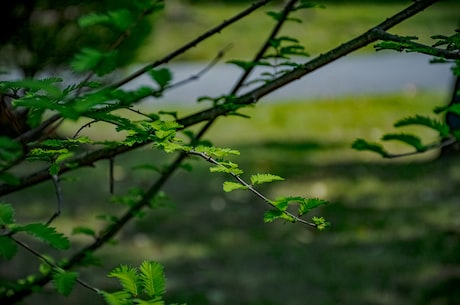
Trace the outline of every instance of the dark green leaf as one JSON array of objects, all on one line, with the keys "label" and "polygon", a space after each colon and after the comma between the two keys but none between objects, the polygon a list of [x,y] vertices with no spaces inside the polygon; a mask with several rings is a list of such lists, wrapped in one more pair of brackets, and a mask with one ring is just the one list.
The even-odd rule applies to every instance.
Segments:
[{"label": "dark green leaf", "polygon": [[87,227],[79,226],[74,228],[73,227],[72,233],[73,235],[80,234],[87,235],[93,237],[97,236],[96,235],[95,231],[92,229]]},{"label": "dark green leaf", "polygon": [[402,142],[407,144],[413,147],[418,151],[421,152],[426,150],[426,148],[422,143],[421,139],[418,137],[414,135],[400,133],[402,134],[387,134],[382,137],[382,140],[386,141],[390,140],[394,140]]},{"label": "dark green leaf", "polygon": [[440,137],[446,137],[448,136],[450,131],[448,125],[440,121],[425,116],[417,115],[413,117],[408,117],[398,121],[393,125],[396,127],[408,126],[413,125],[419,125],[428,127],[435,130],[439,132]]},{"label": "dark green leaf", "polygon": [[17,228],[17,231],[21,231],[29,234],[30,235],[34,236],[39,239],[56,249],[64,250],[69,248],[70,244],[69,239],[61,233],[56,232],[55,228],[47,226],[47,225],[39,223],[34,223],[28,225]]},{"label": "dark green leaf", "polygon": [[4,259],[9,260],[13,258],[16,255],[17,251],[17,244],[12,240],[6,236],[0,236],[0,257]]},{"label": "dark green leaf", "polygon": [[374,152],[379,154],[383,157],[387,157],[388,153],[385,151],[381,145],[374,143],[370,143],[363,139],[358,139],[353,142],[352,147],[353,149],[361,151],[369,151]]},{"label": "dark green leaf", "polygon": [[0,181],[3,181],[5,184],[15,186],[19,185],[21,183],[21,179],[16,176],[12,174],[7,172],[2,172],[4,173],[0,173]]},{"label": "dark green leaf", "polygon": [[52,278],[53,278],[52,282],[54,286],[58,292],[59,293],[65,296],[66,296],[70,295],[72,291],[77,279],[78,279],[78,273],[74,272],[59,270],[60,271],[56,270],[52,273]]},{"label": "dark green leaf", "polygon": [[148,73],[153,80],[159,85],[161,89],[163,89],[167,86],[168,86],[172,79],[172,74],[170,70],[166,68],[163,68],[159,69],[155,69],[148,71]]}]

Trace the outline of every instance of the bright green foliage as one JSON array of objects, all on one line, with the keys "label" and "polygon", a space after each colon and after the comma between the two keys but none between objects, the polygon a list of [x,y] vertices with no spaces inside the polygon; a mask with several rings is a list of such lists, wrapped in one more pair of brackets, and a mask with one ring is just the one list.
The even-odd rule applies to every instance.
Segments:
[{"label": "bright green foliage", "polygon": [[108,276],[118,278],[122,287],[122,290],[112,293],[110,293],[103,291],[101,293],[107,303],[111,305],[122,304],[158,304],[156,305],[164,304],[163,296],[166,291],[164,271],[162,265],[158,263],[149,261],[145,261],[137,268],[130,267],[125,265],[121,265],[113,270]]},{"label": "bright green foliage", "polygon": [[163,295],[166,291],[165,281],[164,276],[164,269],[162,265],[156,262],[144,261],[139,268],[139,272],[140,282],[143,287],[146,294],[151,297],[159,296]]},{"label": "bright green foliage", "polygon": [[299,216],[301,216],[322,205],[328,204],[329,203],[325,200],[317,198],[310,198],[294,197],[294,199],[299,205],[298,212]]},{"label": "bright green foliage", "polygon": [[19,226],[15,228],[15,232],[24,232],[39,239],[48,244],[52,247],[56,249],[63,250],[68,249],[70,245],[69,239],[62,234],[57,232],[55,228],[46,225],[41,223],[34,223],[23,226]]},{"label": "bright green foliage", "polygon": [[276,181],[281,181],[285,179],[281,177],[276,175],[268,174],[255,174],[250,177],[251,184],[254,185],[271,182]]},{"label": "bright green foliage", "polygon": [[226,180],[223,184],[223,190],[226,192],[230,192],[234,190],[247,190],[248,188],[247,186],[243,185],[240,183],[233,182],[227,181]]},{"label": "bright green foliage", "polygon": [[120,266],[111,271],[108,275],[110,277],[118,278],[124,290],[128,292],[132,295],[134,296],[138,296],[139,294],[137,280],[138,280],[137,273],[137,269],[130,267],[126,265],[120,265]]},{"label": "bright green foliage", "polygon": [[230,161],[223,161],[218,163],[220,164],[212,167],[210,167],[210,172],[214,172],[225,173],[234,175],[238,175],[236,176],[243,174],[243,170],[239,169],[238,164],[234,163]]},{"label": "bright green foliage", "polygon": [[78,279],[78,273],[76,272],[65,271],[60,269],[54,269],[52,273],[52,278],[53,278],[52,282],[56,290],[61,294],[65,296],[69,296],[72,291],[77,279]]},{"label": "bright green foliage", "polygon": [[326,221],[323,217],[318,217],[314,216],[313,218],[312,216],[312,220],[318,230],[321,231],[329,227],[330,225],[330,223]]},{"label": "bright green foliage", "polygon": [[238,155],[241,153],[237,150],[236,150],[228,148],[222,148],[211,146],[207,146],[202,145],[198,146],[193,149],[195,152],[204,153],[212,157],[219,158],[228,157],[226,156],[234,155]]},{"label": "bright green foliage", "polygon": [[264,213],[264,222],[268,223],[272,222],[276,219],[283,219],[289,222],[295,222],[295,218],[293,216],[289,215],[282,211],[281,210],[273,209],[274,210],[270,210]]}]

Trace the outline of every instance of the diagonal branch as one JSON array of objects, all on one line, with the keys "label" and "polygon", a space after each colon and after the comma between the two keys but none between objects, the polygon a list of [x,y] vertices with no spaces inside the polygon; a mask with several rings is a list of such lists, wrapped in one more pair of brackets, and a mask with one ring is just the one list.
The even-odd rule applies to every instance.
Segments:
[{"label": "diagonal branch", "polygon": [[396,35],[391,34],[379,28],[375,28],[373,32],[377,35],[378,39],[385,41],[391,41],[395,42],[400,43],[400,51],[406,50],[408,52],[416,52],[443,58],[448,59],[456,60],[460,60],[460,52],[457,50],[452,50],[442,49],[423,44],[408,40],[406,38]]}]

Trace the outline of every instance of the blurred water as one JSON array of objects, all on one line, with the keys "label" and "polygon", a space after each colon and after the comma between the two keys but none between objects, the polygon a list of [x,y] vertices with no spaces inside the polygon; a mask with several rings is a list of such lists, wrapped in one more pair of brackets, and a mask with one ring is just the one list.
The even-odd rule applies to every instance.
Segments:
[{"label": "blurred water", "polygon": [[[283,99],[298,99],[374,93],[383,93],[422,90],[450,90],[453,83],[453,75],[450,69],[452,65],[446,64],[429,64],[432,57],[421,54],[411,53],[380,52],[375,54],[365,55],[351,55],[338,60],[278,90],[263,99],[267,101],[273,101]],[[194,103],[198,97],[205,95],[212,96],[218,96],[228,93],[241,72],[239,68],[233,65],[223,64],[218,64],[197,80],[191,82],[167,92],[160,102]],[[174,63],[167,66],[173,71],[175,81],[186,79],[196,74],[205,67],[208,63]],[[144,76],[126,85],[129,89],[150,83],[149,77]],[[266,71],[261,69],[254,74]]]}]

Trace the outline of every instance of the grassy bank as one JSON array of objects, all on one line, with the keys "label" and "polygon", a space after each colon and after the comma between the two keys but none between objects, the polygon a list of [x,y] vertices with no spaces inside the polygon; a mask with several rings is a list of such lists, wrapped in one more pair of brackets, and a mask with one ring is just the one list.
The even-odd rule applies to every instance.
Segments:
[{"label": "grassy bank", "polygon": [[[303,23],[288,23],[283,29],[283,34],[297,38],[305,47],[308,52],[313,55],[323,53],[360,34],[383,21],[408,5],[410,1],[385,3],[326,3],[326,9],[312,9],[299,12],[295,16],[303,20]],[[198,35],[205,32],[245,8],[243,4],[228,5],[216,4],[188,5],[176,3],[167,3],[165,13],[157,18],[154,31],[139,56],[140,61],[151,61],[159,58],[178,48]],[[231,27],[181,56],[178,60],[209,60],[231,43],[233,47],[227,52],[225,59],[251,58],[267,35],[274,23],[272,19],[266,16],[265,12],[280,9],[275,6],[267,6],[260,9],[252,15]],[[419,36],[421,42],[432,44],[430,36],[441,33],[448,34],[460,26],[460,18],[458,14],[460,3],[453,1],[443,1],[438,3],[411,19],[395,27],[391,32],[402,35],[412,35]],[[368,47],[359,52],[373,52],[372,47]]]}]

